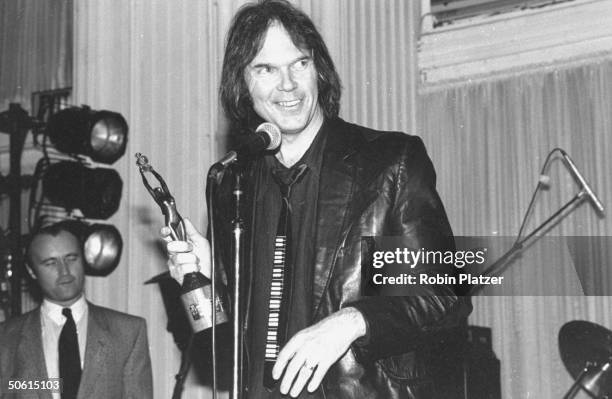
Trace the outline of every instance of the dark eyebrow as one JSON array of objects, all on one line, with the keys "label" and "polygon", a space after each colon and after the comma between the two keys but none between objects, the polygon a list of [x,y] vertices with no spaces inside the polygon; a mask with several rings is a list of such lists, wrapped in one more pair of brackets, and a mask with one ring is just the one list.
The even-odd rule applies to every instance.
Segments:
[{"label": "dark eyebrow", "polygon": [[[297,58],[290,62],[289,65],[295,64],[297,62],[305,60],[311,60],[313,56],[309,55],[304,55],[302,56]],[[259,63],[254,65],[250,67],[254,69],[257,68],[267,67],[270,68],[274,68],[275,66],[271,64],[267,63]]]},{"label": "dark eyebrow", "polygon": [[257,64],[250,67],[254,69],[257,68],[269,67],[268,68],[274,67],[270,64],[264,63],[261,63]]},{"label": "dark eyebrow", "polygon": [[304,55],[304,56],[298,58],[289,64],[292,65],[298,62],[306,60],[312,60],[312,56],[308,55]]}]

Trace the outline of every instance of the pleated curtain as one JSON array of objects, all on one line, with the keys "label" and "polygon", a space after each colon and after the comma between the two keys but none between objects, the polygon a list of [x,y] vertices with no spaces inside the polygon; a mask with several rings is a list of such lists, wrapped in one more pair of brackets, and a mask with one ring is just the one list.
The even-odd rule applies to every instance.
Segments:
[{"label": "pleated curtain", "polygon": [[[447,209],[455,234],[461,236],[483,236],[500,240],[504,237],[515,238],[540,175],[540,169],[549,151],[556,147],[565,149],[601,199],[609,214],[612,204],[612,186],[610,182],[612,138],[612,57],[608,55],[572,64],[521,73],[510,76],[431,89],[422,86],[419,98],[419,127],[439,173],[438,187]],[[573,382],[562,363],[558,348],[558,333],[563,324],[572,320],[587,320],[612,328],[612,275],[610,271],[610,245],[596,246],[598,253],[587,252],[596,258],[581,284],[593,296],[572,296],[572,282],[577,282],[575,269],[565,268],[558,261],[563,251],[571,251],[568,244],[551,253],[516,270],[514,264],[508,269],[510,287],[520,293],[522,287],[537,279],[546,295],[477,296],[473,300],[475,308],[469,324],[491,327],[495,352],[501,363],[503,398],[561,398]],[[612,219],[599,217],[591,205],[586,201],[547,233],[559,243],[569,243],[576,236],[609,244],[612,233]],[[560,162],[552,162],[550,170],[550,188],[538,196],[526,230],[531,231],[579,191],[579,186]],[[526,258],[537,248],[525,250]]]}]

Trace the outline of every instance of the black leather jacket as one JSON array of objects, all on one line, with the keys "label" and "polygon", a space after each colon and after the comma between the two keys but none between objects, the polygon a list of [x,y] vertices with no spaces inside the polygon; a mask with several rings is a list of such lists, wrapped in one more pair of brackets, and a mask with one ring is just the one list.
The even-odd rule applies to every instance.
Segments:
[{"label": "black leather jacket", "polygon": [[[379,132],[335,119],[326,121],[322,128],[329,129],[320,177],[317,209],[316,256],[312,302],[314,318],[313,323],[346,306],[354,306],[363,313],[368,324],[368,336],[355,342],[349,350],[328,372],[322,384],[325,398],[431,398],[437,396],[428,356],[445,336],[464,321],[471,310],[470,300],[455,295],[453,289],[447,286],[430,286],[430,291],[421,296],[391,297],[364,297],[361,291],[361,236],[402,236],[407,244],[414,248],[448,248],[453,246],[452,233],[443,206],[435,189],[435,172],[421,139],[398,132]],[[220,264],[229,265],[229,246],[220,243],[229,243],[230,185],[225,175],[219,191],[215,221],[218,228],[217,249]],[[254,178],[246,179],[247,202],[252,197]],[[246,168],[248,174],[255,177],[259,166],[256,161]],[[256,242],[250,237],[246,240],[253,246]],[[251,214],[246,214],[247,225]]]}]

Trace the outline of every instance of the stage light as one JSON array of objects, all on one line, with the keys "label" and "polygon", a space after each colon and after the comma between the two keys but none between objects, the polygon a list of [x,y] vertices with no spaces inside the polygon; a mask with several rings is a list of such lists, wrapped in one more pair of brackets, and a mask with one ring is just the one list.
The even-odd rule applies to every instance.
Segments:
[{"label": "stage light", "polygon": [[122,180],[116,170],[103,168],[88,168],[77,162],[67,161],[63,161],[50,165],[42,179],[43,192],[53,205],[61,206],[68,210],[79,209],[84,217],[94,219],[106,219],[116,212],[120,204],[122,188]]},{"label": "stage light", "polygon": [[120,260],[123,244],[121,236],[116,227],[112,225],[102,224],[94,224],[89,226],[88,233],[84,240],[84,255],[87,266],[89,266],[88,274],[102,276],[106,276],[116,268]]},{"label": "stage light", "polygon": [[[57,220],[58,216],[71,226],[70,230],[82,241],[86,273],[92,275],[105,276],[114,270],[118,265],[122,250],[123,242],[120,234],[116,227],[94,221],[107,219],[118,211],[121,199],[123,182],[118,172],[110,167],[100,167],[101,163],[112,164],[124,155],[127,146],[128,124],[121,114],[105,110],[97,111],[85,106],[62,109],[53,108],[40,131],[50,140],[43,140],[43,157],[35,175],[31,199],[30,214],[34,216],[31,220],[48,217]],[[50,141],[57,151],[66,154],[60,157],[47,151],[45,145]],[[63,211],[54,211],[53,207],[65,208]],[[60,216],[65,210],[66,216]],[[88,157],[94,164],[83,157]],[[66,155],[71,159],[66,160]]]},{"label": "stage light", "polygon": [[76,236],[78,237],[83,246],[83,253],[85,264],[85,271],[87,275],[101,276],[105,276],[109,274],[116,268],[120,261],[123,245],[122,238],[117,228],[113,225],[96,223],[92,224],[86,223],[80,220],[65,220],[58,223],[63,225]]},{"label": "stage light", "polygon": [[125,153],[127,143],[128,127],[126,120],[118,113],[104,110],[96,112],[85,106],[64,109],[52,115],[47,124],[47,134],[57,149],[62,152],[72,154],[82,154],[90,157],[93,161],[108,164],[112,164]]}]

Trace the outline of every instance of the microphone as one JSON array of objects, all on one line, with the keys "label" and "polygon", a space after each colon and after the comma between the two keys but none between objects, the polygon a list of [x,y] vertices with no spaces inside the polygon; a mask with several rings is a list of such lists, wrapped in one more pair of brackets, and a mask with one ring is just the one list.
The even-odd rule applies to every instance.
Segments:
[{"label": "microphone", "polygon": [[281,133],[279,128],[275,124],[268,122],[264,122],[258,126],[254,134],[250,135],[246,141],[240,145],[237,149],[230,151],[216,163],[212,165],[209,171],[208,178],[219,181],[220,174],[225,168],[239,160],[250,155],[253,155],[266,150],[273,150],[279,147],[281,142]]},{"label": "microphone", "polygon": [[224,168],[235,162],[240,158],[258,153],[265,150],[274,150],[281,144],[281,136],[280,129],[273,123],[266,122],[259,125],[254,133],[248,137],[248,139],[235,150],[230,151],[214,165]]},{"label": "microphone", "polygon": [[571,171],[574,177],[578,182],[581,187],[582,191],[588,195],[589,199],[594,207],[602,214],[604,213],[604,208],[601,202],[591,188],[569,156],[564,150],[560,149],[560,151],[565,162],[565,163]]}]

